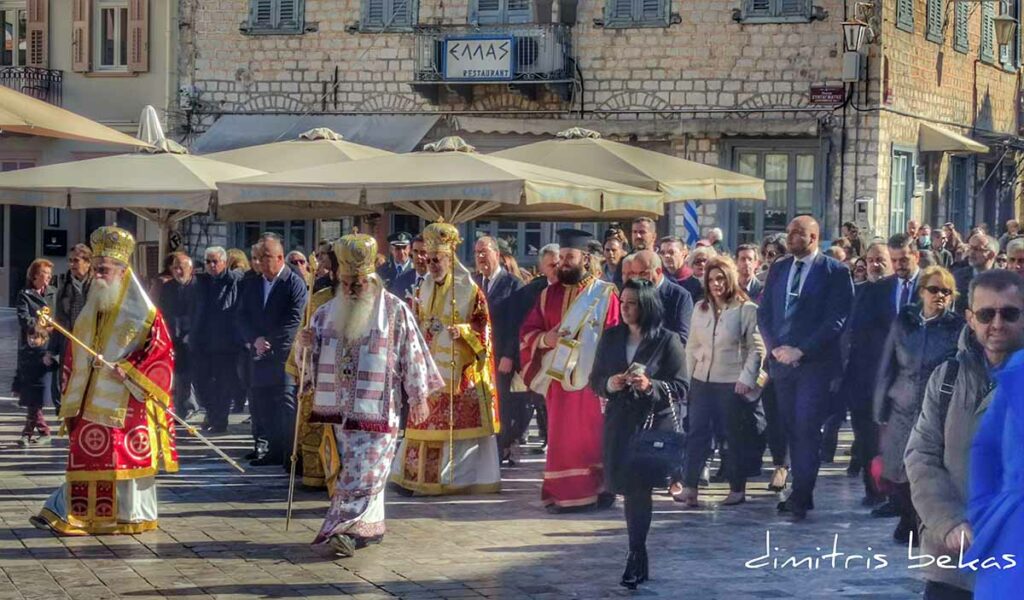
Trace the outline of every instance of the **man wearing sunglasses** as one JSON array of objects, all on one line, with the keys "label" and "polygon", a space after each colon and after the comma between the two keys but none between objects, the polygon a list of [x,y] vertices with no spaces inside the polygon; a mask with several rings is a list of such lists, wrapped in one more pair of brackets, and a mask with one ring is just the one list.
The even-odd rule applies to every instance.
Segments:
[{"label": "man wearing sunglasses", "polygon": [[[913,502],[922,522],[920,555],[950,555],[955,562],[963,547],[964,554],[973,541],[974,532],[967,521],[968,469],[970,450],[978,426],[993,397],[994,382],[993,373],[1001,367],[1009,356],[1024,346],[1024,277],[1006,270],[991,270],[978,274],[972,281],[969,292],[968,327],[961,333],[957,357],[943,364],[932,373],[925,392],[922,412],[909,439],[905,461]],[[932,566],[925,569],[926,583],[924,599],[971,599],[973,580],[968,570],[945,569]]]}]

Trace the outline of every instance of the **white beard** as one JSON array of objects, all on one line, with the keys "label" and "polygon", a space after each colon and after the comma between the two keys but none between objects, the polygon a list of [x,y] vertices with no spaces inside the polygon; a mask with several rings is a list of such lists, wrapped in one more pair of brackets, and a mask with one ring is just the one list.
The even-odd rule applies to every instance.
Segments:
[{"label": "white beard", "polygon": [[93,314],[109,312],[115,308],[119,297],[124,280],[123,279],[113,284],[109,284],[104,280],[94,278],[90,286],[85,305],[83,308],[83,314]]},{"label": "white beard", "polygon": [[345,342],[351,343],[360,340],[368,333],[372,321],[374,305],[377,298],[378,289],[374,283],[370,283],[358,296],[353,298],[343,293],[336,295],[333,318],[333,326],[335,333]]}]

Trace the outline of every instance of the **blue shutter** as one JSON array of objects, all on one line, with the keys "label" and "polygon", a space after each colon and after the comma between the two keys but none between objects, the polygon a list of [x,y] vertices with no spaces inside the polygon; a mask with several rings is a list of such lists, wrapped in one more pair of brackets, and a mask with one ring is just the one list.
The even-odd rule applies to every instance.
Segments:
[{"label": "blue shutter", "polygon": [[966,2],[960,1],[954,1],[955,11],[955,18],[954,37],[953,44],[956,51],[964,53],[968,52],[970,47],[968,30],[969,26],[970,7]]},{"label": "blue shutter", "polygon": [[765,18],[773,16],[772,13],[772,0],[744,0],[744,18]]},{"label": "blue shutter", "polygon": [[361,28],[374,29],[379,29],[384,26],[385,0],[362,0],[362,5],[363,15],[360,24]]},{"label": "blue shutter", "polygon": [[810,3],[808,0],[778,0],[778,13],[774,16],[785,17],[809,17]]},{"label": "blue shutter", "polygon": [[304,2],[301,0],[278,0],[279,4],[278,6],[277,21],[275,25],[275,29],[300,32],[303,26],[302,11]]},{"label": "blue shutter", "polygon": [[511,23],[529,23],[533,21],[532,6],[532,0],[507,0],[506,13],[506,22]]},{"label": "blue shutter", "polygon": [[[943,0],[927,0],[926,9],[926,39],[933,42],[943,43]],[[957,2],[958,4],[963,2]]]},{"label": "blue shutter", "polygon": [[414,0],[391,0],[390,10],[387,16],[391,20],[388,29],[404,28],[408,28],[412,26],[414,22],[414,12],[416,5]]},{"label": "blue shutter", "polygon": [[477,24],[496,24],[502,22],[501,0],[476,0],[473,4],[473,11],[471,21]]},{"label": "blue shutter", "polygon": [[990,63],[994,61],[994,47],[995,39],[993,18],[995,14],[995,10],[994,5],[990,2],[982,3],[981,38],[980,59]]},{"label": "blue shutter", "polygon": [[633,0],[606,0],[605,11],[605,26],[620,27],[629,26],[632,22]]},{"label": "blue shutter", "polygon": [[272,28],[274,23],[274,0],[252,0],[251,5],[250,14],[251,24],[258,28],[265,29]]},{"label": "blue shutter", "polygon": [[896,0],[896,7],[897,13],[896,24],[898,28],[906,31],[913,32],[914,28],[914,0]]}]

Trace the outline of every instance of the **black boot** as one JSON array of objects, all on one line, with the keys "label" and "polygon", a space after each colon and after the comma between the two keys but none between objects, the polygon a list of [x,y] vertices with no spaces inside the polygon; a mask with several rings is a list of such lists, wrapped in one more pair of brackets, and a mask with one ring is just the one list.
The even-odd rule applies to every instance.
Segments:
[{"label": "black boot", "polygon": [[644,572],[644,566],[645,558],[641,552],[633,551],[629,551],[627,555],[626,567],[619,585],[632,590],[638,588],[636,587],[646,579],[646,575]]}]

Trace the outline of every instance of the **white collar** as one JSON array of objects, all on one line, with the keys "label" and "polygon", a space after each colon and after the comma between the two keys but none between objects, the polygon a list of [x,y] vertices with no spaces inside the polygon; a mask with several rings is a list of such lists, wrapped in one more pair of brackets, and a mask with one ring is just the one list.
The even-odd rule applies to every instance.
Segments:
[{"label": "white collar", "polygon": [[273,279],[269,280],[266,279],[265,274],[262,278],[266,284],[272,284],[281,277],[282,272],[287,268],[287,264],[283,264],[281,268],[275,275]]}]

